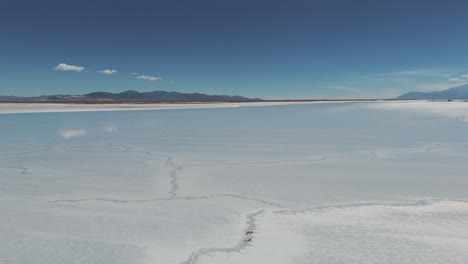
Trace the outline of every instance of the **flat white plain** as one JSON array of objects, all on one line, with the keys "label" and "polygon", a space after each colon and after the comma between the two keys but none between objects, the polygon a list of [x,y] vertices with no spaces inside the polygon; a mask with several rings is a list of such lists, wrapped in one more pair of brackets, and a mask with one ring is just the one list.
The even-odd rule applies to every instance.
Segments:
[{"label": "flat white plain", "polygon": [[[468,263],[468,162],[468,124],[463,117],[468,116],[467,102],[362,102],[362,103],[277,105],[251,107],[72,113],[63,108],[38,110],[52,113],[31,113],[0,115],[0,244],[0,263],[258,263]],[[27,112],[16,108],[8,112]]]}]

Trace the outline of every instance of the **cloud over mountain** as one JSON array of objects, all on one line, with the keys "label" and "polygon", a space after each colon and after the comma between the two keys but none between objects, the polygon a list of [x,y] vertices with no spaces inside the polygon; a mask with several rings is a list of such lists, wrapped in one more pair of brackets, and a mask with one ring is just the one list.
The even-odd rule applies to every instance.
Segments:
[{"label": "cloud over mountain", "polygon": [[163,79],[161,77],[157,77],[146,75],[141,75],[136,77],[138,78],[136,79],[139,79],[151,81],[159,80]]}]

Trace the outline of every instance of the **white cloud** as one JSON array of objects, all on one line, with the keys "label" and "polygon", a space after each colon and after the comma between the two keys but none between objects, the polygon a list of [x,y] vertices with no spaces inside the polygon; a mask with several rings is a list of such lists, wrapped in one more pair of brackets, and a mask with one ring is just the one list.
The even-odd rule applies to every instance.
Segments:
[{"label": "white cloud", "polygon": [[84,70],[86,68],[79,66],[69,65],[64,63],[60,63],[54,68],[55,70],[64,71],[71,71],[80,72]]},{"label": "white cloud", "polygon": [[163,79],[161,77],[157,77],[145,75],[144,75],[137,76],[137,79],[141,79],[151,81],[159,80]]},{"label": "white cloud", "polygon": [[103,129],[104,131],[108,133],[112,133],[118,131],[118,128],[113,124],[110,124],[106,125]]},{"label": "white cloud", "polygon": [[130,74],[132,75],[139,75],[139,73],[134,72],[132,73]]},{"label": "white cloud", "polygon": [[87,135],[87,130],[83,129],[77,129],[75,130],[63,130],[59,131],[59,135],[64,138],[67,139],[75,137],[81,137]]},{"label": "white cloud", "polygon": [[118,71],[114,69],[104,69],[106,70],[99,71],[99,73],[106,74],[110,75],[113,74],[117,73]]},{"label": "white cloud", "polygon": [[467,81],[468,79],[468,74],[464,74],[459,77],[454,77],[447,79],[450,81]]},{"label": "white cloud", "polygon": [[429,76],[450,77],[449,71],[448,70],[440,69],[416,69],[414,70],[410,70],[394,72],[378,74],[378,75],[385,76]]}]

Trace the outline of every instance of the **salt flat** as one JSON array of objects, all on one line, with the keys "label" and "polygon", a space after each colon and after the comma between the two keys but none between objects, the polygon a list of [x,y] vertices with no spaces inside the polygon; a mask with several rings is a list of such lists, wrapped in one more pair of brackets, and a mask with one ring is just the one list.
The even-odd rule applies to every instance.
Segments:
[{"label": "salt flat", "polygon": [[[0,263],[7,263],[308,263],[468,263],[468,132],[468,102],[356,102],[350,103],[261,104],[252,108],[242,104],[194,109],[139,109],[145,111],[96,111],[96,106],[40,106],[20,109],[4,105],[0,107],[0,122]],[[126,110],[109,107],[105,110]]]},{"label": "salt flat", "polygon": [[85,112],[108,111],[119,111],[142,110],[156,110],[179,109],[222,108],[249,106],[259,106],[282,105],[300,104],[323,103],[319,101],[306,101],[302,102],[298,101],[291,101],[289,102],[221,102],[205,103],[207,102],[193,103],[114,103],[96,104],[74,103],[0,103],[0,114],[21,113],[31,113],[54,112]]}]

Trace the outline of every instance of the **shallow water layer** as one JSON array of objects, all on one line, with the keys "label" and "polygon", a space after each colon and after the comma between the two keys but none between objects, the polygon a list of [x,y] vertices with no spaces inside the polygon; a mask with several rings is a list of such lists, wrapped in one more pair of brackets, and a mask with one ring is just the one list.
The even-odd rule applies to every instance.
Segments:
[{"label": "shallow water layer", "polygon": [[468,102],[361,102],[202,109],[182,109],[108,112],[29,113],[0,115],[0,263],[336,263],[468,263],[468,138]]}]

